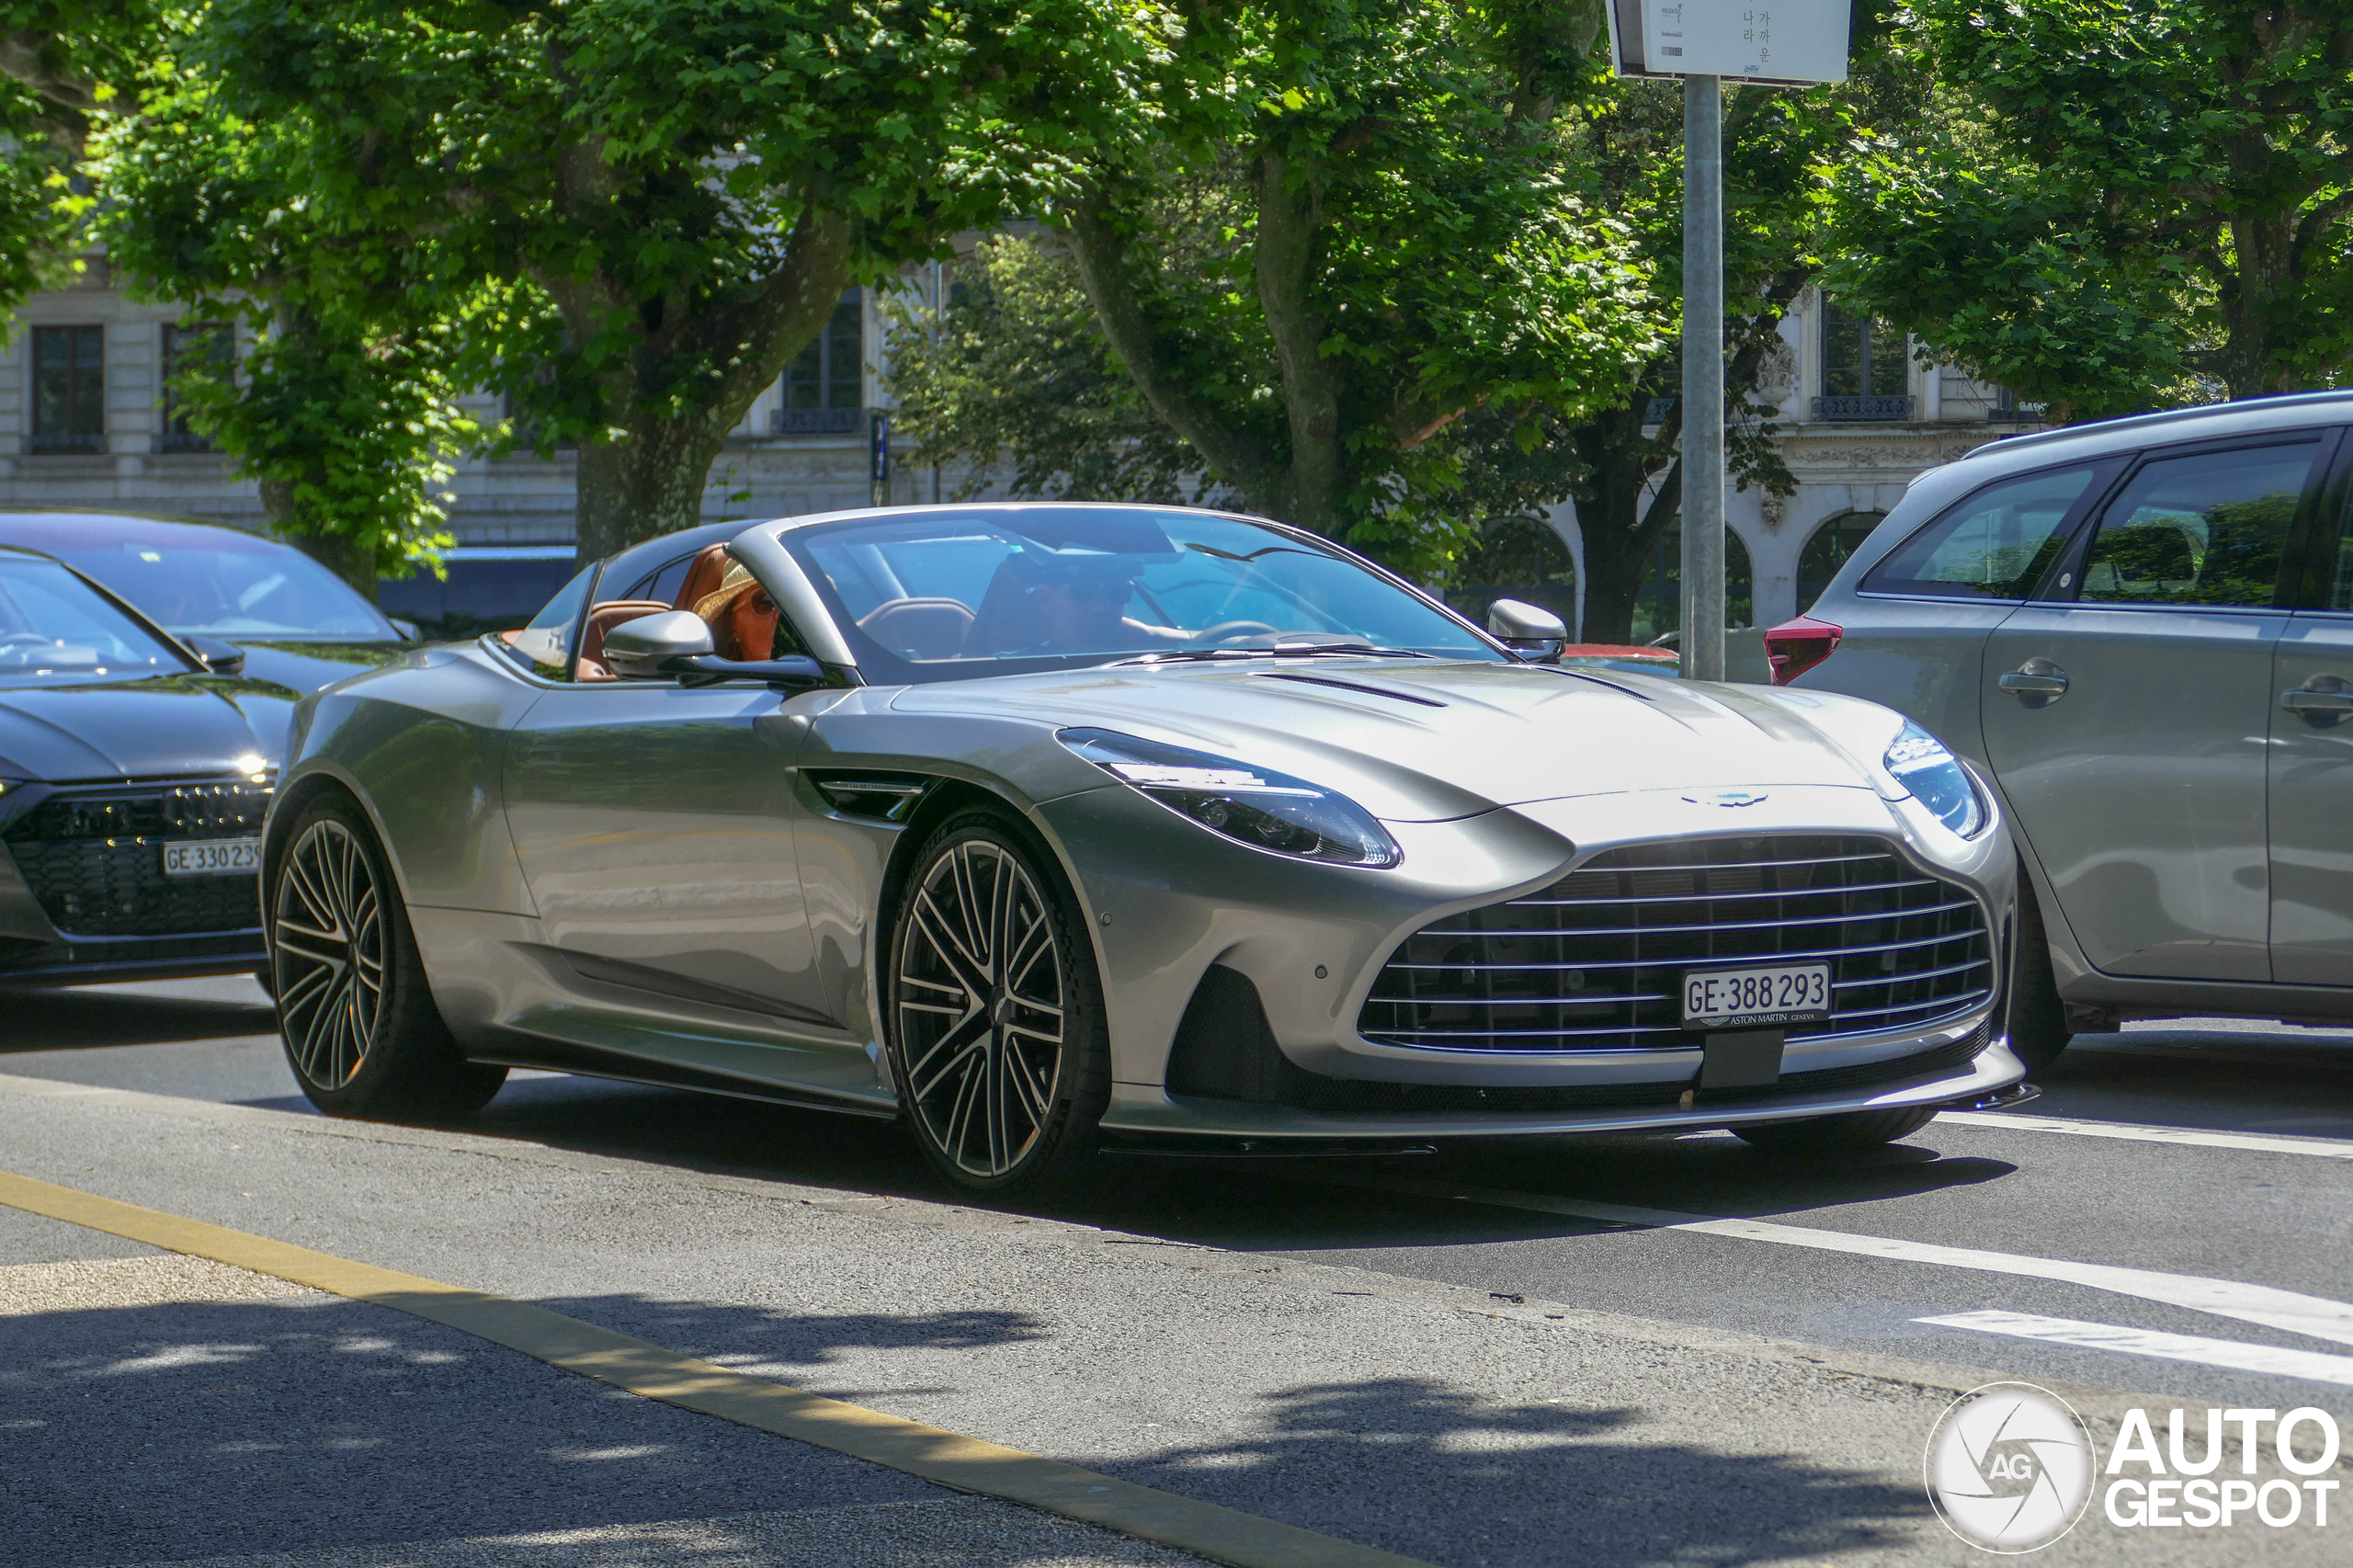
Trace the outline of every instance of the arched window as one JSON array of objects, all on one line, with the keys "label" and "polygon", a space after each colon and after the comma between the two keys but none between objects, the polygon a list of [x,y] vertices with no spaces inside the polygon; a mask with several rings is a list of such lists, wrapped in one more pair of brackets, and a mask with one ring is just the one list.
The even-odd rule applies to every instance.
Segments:
[{"label": "arched window", "polygon": [[[1647,643],[1680,628],[1680,528],[1672,528],[1654,555],[1636,603],[1631,623],[1633,642]],[[1753,575],[1748,551],[1739,533],[1728,528],[1725,532],[1725,619],[1727,629],[1745,628],[1753,622]]]},{"label": "arched window", "polygon": [[1800,615],[1808,612],[1836,574],[1887,514],[1877,511],[1849,511],[1831,517],[1817,527],[1802,549],[1799,563],[1797,608]]}]

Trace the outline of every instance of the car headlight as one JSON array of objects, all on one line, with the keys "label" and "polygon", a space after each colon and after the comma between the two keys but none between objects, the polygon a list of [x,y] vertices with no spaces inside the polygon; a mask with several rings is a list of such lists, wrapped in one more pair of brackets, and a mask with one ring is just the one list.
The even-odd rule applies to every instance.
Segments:
[{"label": "car headlight", "polygon": [[1986,811],[1964,768],[1942,743],[1915,722],[1907,721],[1883,756],[1883,765],[1892,777],[1945,825],[1962,838],[1973,837],[1987,823]]},{"label": "car headlight", "polygon": [[1126,784],[1203,826],[1252,847],[1330,863],[1369,868],[1391,868],[1403,858],[1399,846],[1370,812],[1348,798],[1291,777],[1225,758],[1098,729],[1067,729],[1057,733],[1063,744]]}]

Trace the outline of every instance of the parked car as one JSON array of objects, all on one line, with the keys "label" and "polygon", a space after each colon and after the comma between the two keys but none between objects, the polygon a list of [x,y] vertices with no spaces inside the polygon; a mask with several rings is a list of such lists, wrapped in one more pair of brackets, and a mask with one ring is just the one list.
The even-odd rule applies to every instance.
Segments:
[{"label": "parked car", "polygon": [[259,971],[264,956],[256,883],[260,831],[295,693],[239,677],[244,654],[230,643],[199,636],[176,641],[119,598],[55,559],[0,545],[0,984],[72,983]]},{"label": "parked car", "polygon": [[[305,699],[266,839],[264,881],[283,1036],[302,1090],[329,1113],[367,1116],[470,1109],[522,1064],[902,1117],[949,1181],[989,1192],[1059,1179],[1102,1142],[1267,1152],[1592,1130],[1727,1127],[1767,1147],[1821,1151],[1900,1138],[1949,1105],[2003,1103],[2023,1077],[1999,1024],[2015,856],[1993,806],[1953,758],[1895,712],[1862,701],[1536,664],[1401,580],[1308,532],[1242,516],[1136,506],[1004,505],[903,508],[726,526],[635,547],[584,573],[525,631],[424,649]],[[1517,605],[1506,629],[1540,658],[1564,640],[1555,617]]]},{"label": "parked car", "polygon": [[2122,1018],[2225,1014],[2341,1025],[2353,1014],[2353,541],[2344,527],[2353,467],[2353,396],[2337,393],[2260,400],[2095,424],[1999,441],[1920,477],[1805,615],[1766,634],[1779,681],[1864,698],[1898,709],[1979,764],[2000,797],[2026,869],[2019,929],[2029,953],[2011,1032],[2029,1062],[2048,1062],[2075,1032],[2112,1029]]},{"label": "parked car", "polygon": [[105,512],[0,512],[0,543],[51,554],[112,590],[176,637],[209,636],[233,642],[246,652],[245,678],[273,684],[300,695],[392,656],[415,639],[415,628],[393,621],[328,569],[285,543],[228,527],[186,519]]}]

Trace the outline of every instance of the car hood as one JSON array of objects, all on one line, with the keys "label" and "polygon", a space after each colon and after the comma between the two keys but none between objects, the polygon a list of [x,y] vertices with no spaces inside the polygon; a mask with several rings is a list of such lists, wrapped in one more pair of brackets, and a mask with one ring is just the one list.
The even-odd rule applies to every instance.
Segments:
[{"label": "car hood", "polygon": [[1856,759],[1767,688],[1692,684],[1628,674],[1585,675],[1540,666],[1352,659],[1108,667],[1080,672],[934,684],[906,688],[892,703],[899,712],[1020,716],[1072,726],[1098,726],[1242,759],[1347,791],[1378,814],[1394,820],[1445,820],[1533,801],[1633,790],[1828,786],[1872,789],[1874,779]]},{"label": "car hood", "polygon": [[232,639],[247,655],[243,676],[291,689],[297,698],[358,673],[402,661],[413,644],[395,642],[304,642],[282,641],[267,642]]},{"label": "car hood", "polygon": [[295,694],[244,689],[263,684],[189,676],[158,676],[131,680],[0,687],[0,776],[51,781],[213,774],[231,772],[240,758],[259,754],[271,767],[281,761]]}]

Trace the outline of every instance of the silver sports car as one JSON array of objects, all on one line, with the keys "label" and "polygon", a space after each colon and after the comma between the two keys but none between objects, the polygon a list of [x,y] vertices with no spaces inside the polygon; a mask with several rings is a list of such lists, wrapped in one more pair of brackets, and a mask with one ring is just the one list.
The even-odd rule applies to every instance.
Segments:
[{"label": "silver sports car", "polygon": [[1104,1144],[1216,1151],[1381,1150],[1466,1137],[1725,1127],[1765,1147],[1823,1151],[1901,1138],[1946,1107],[2010,1103],[2030,1092],[2005,1040],[2016,858],[1987,790],[1935,739],[1887,708],[1821,692],[1715,685],[1548,665],[1563,631],[1544,611],[1503,603],[1490,636],[1415,587],[1311,533],[1245,516],[1137,506],[1010,505],[902,508],[707,528],[636,547],[583,572],[527,630],[415,652],[305,699],[264,839],[264,891],[284,1041],[305,1093],[340,1115],[448,1113],[479,1107],[515,1064],[708,1089],[904,1120],[939,1171],[968,1188],[1006,1192],[1066,1177]]}]

